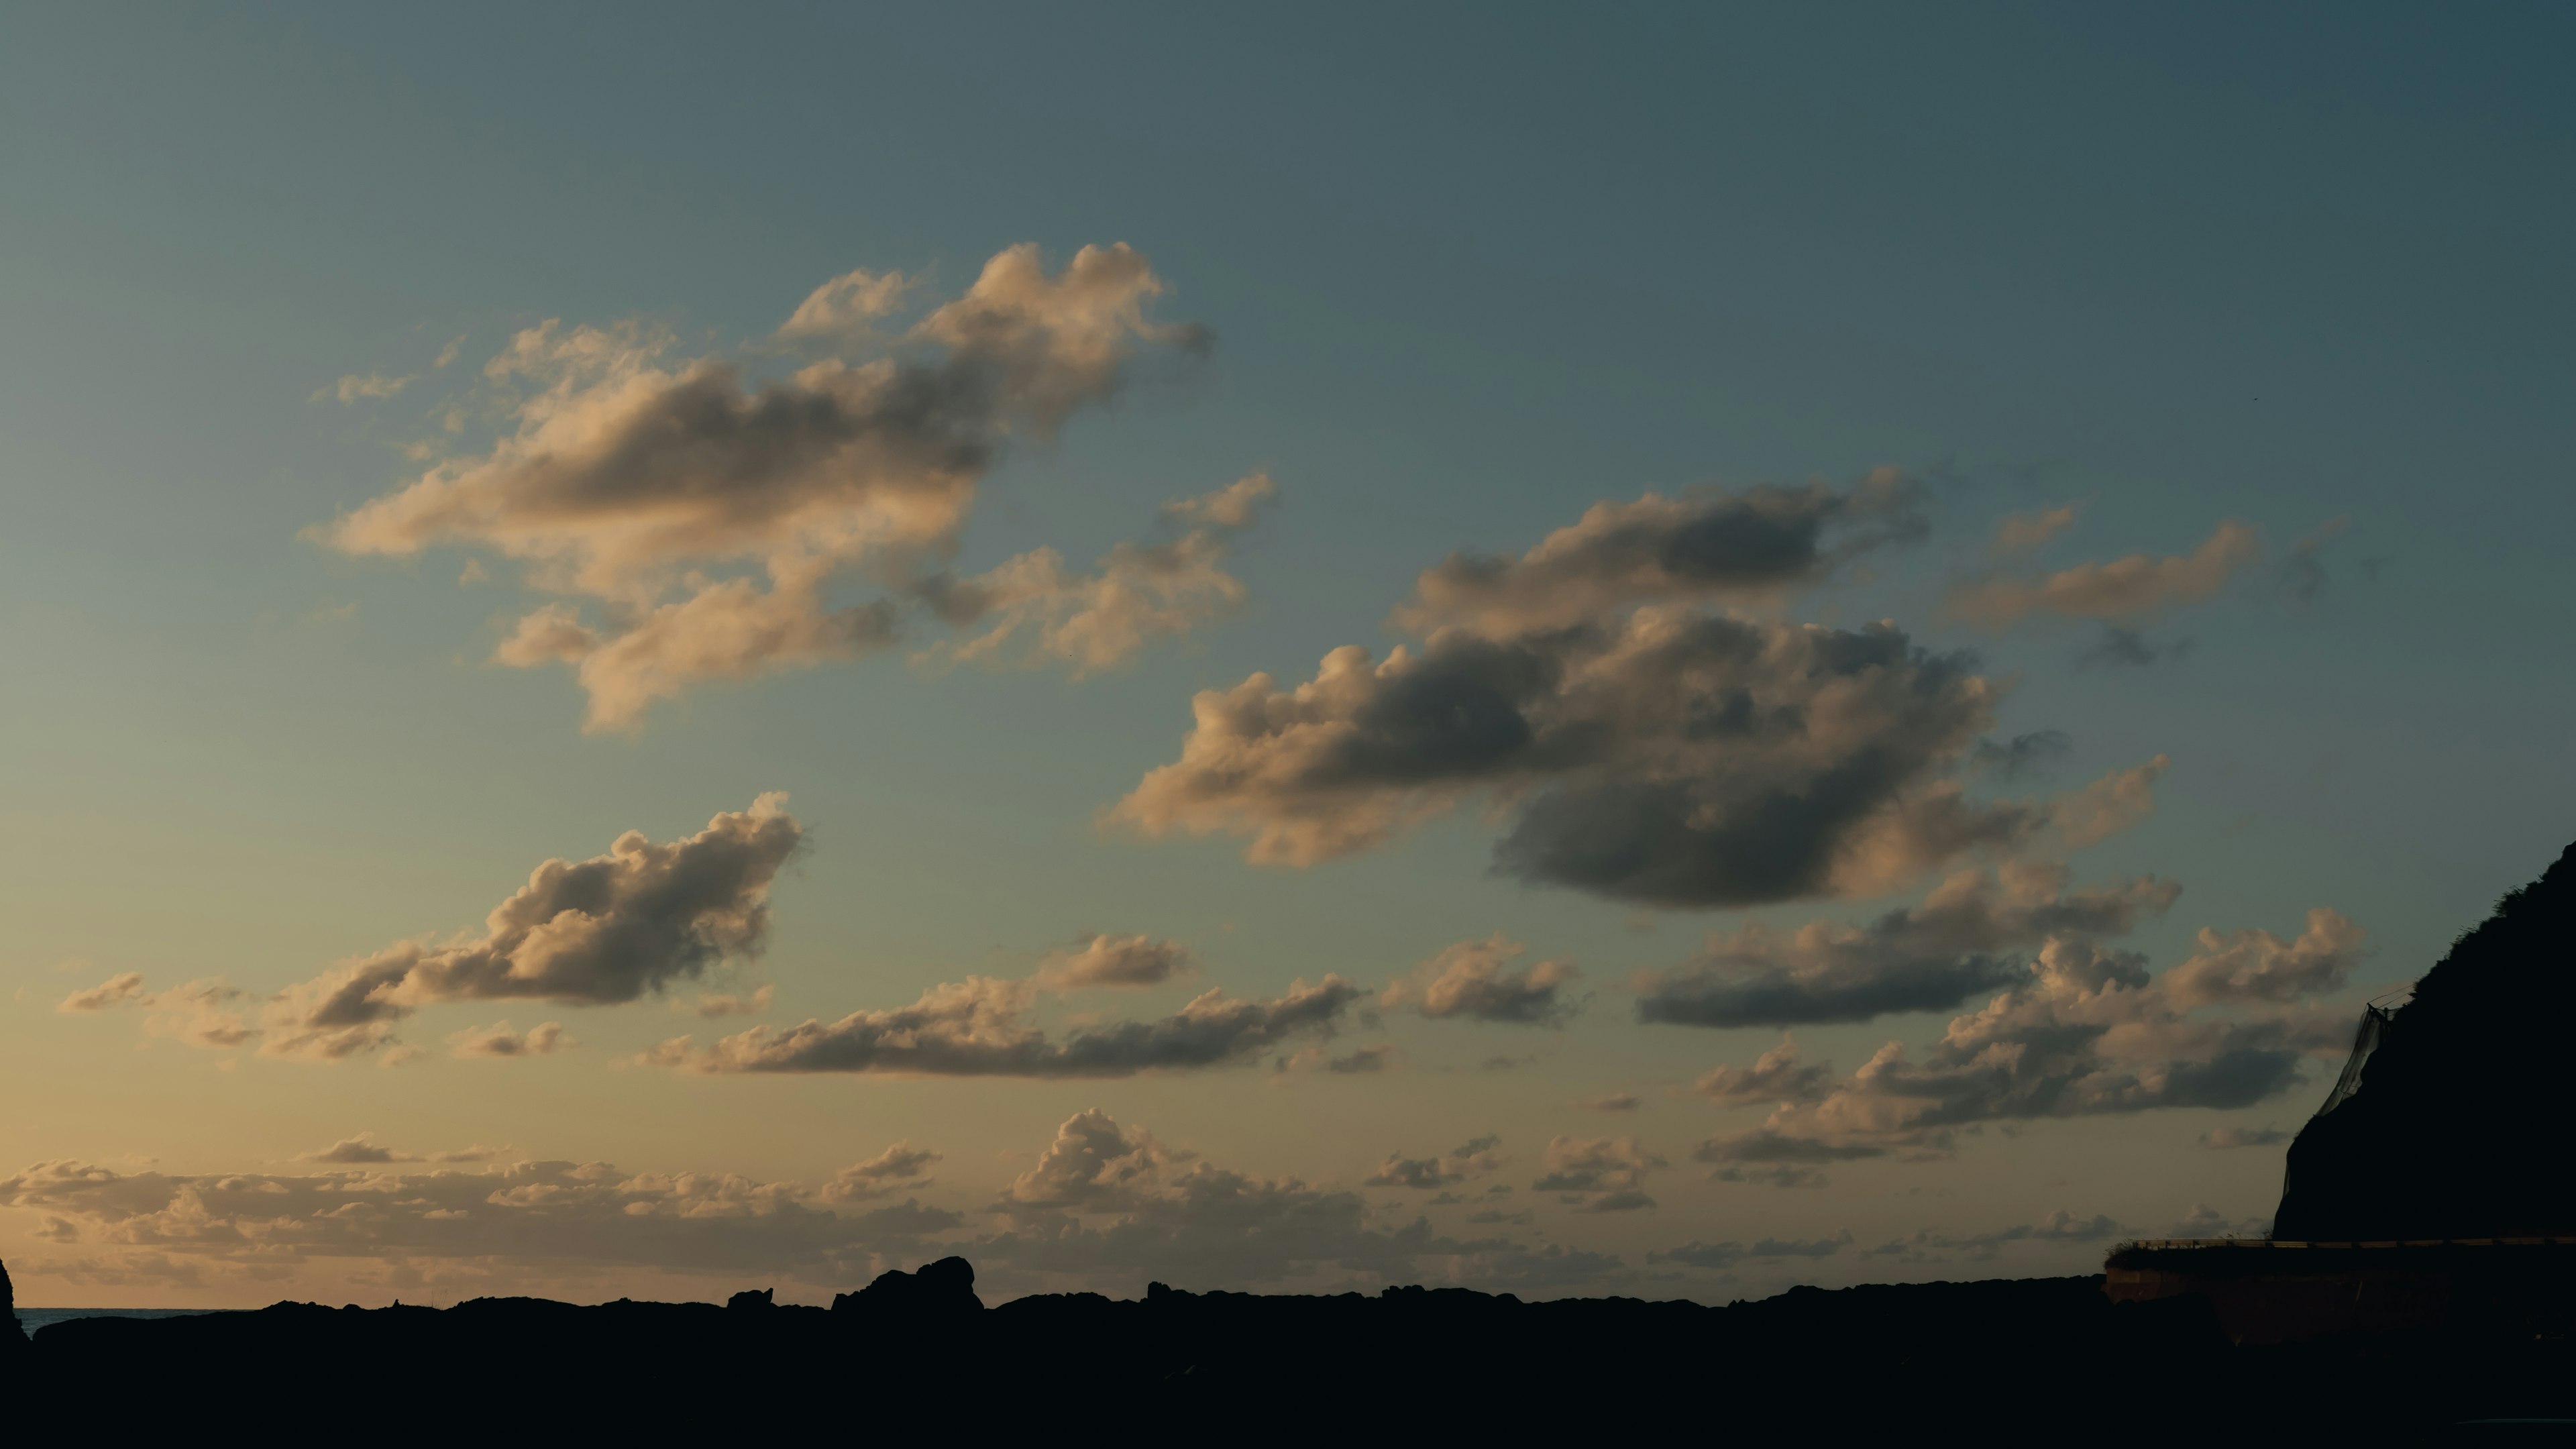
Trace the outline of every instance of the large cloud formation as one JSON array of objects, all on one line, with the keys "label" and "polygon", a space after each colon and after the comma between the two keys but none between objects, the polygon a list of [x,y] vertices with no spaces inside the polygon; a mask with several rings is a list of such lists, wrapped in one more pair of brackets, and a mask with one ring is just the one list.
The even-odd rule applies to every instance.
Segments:
[{"label": "large cloud formation", "polygon": [[1639,1020],[1725,1028],[1854,1022],[1888,1014],[1953,1008],[1970,997],[2007,987],[2025,976],[2028,950],[2051,938],[2091,940],[2124,936],[2143,921],[2162,914],[2179,897],[2180,884],[2149,876],[2092,890],[2070,890],[2063,864],[2024,861],[1953,875],[1917,905],[1892,910],[1861,927],[1818,921],[1784,933],[1753,924],[1727,934],[1712,933],[1701,955],[1680,967],[1639,979]]},{"label": "large cloud formation", "polygon": [[1925,653],[1891,625],[1848,631],[1705,616],[1653,608],[1616,623],[1503,640],[1446,630],[1417,653],[1400,646],[1381,663],[1358,645],[1332,651],[1312,681],[1283,691],[1262,673],[1231,689],[1201,692],[1179,761],[1153,769],[1113,813],[1149,833],[1249,834],[1252,861],[1301,866],[1360,851],[1474,794],[1490,791],[1514,807],[1496,862],[1504,873],[1663,906],[1741,905],[1831,892],[1984,844],[2004,845],[2039,824],[2019,807],[1980,807],[1930,787],[1988,725],[1996,693],[1961,657]]},{"label": "large cloud formation", "polygon": [[1479,795],[1506,826],[1493,856],[1499,873],[1659,907],[1728,907],[1809,897],[1881,895],[1964,855],[2007,855],[2049,831],[2080,847],[2151,807],[2154,764],[2124,796],[2091,802],[2078,823],[2074,804],[1970,800],[1957,775],[1974,763],[2000,694],[1964,654],[1929,652],[1889,622],[1844,629],[1706,612],[1700,605],[1762,595],[1827,573],[1838,552],[1912,529],[1911,488],[1895,476],[1875,476],[1849,488],[1760,489],[1600,506],[1517,561],[1456,557],[1426,573],[1396,620],[1426,635],[1379,658],[1360,645],[1330,651],[1312,680],[1284,689],[1267,673],[1197,695],[1179,759],[1150,770],[1106,818],[1149,834],[1243,835],[1252,862],[1302,867],[1364,851]]},{"label": "large cloud formation", "polygon": [[1817,1162],[1948,1149],[1953,1131],[1976,1123],[2128,1113],[2170,1107],[2239,1108],[2269,1098],[2296,1083],[2306,1057],[2338,1055],[2348,1047],[2348,1017],[2316,1006],[2314,998],[2345,983],[2366,934],[2337,911],[2317,910],[2295,942],[2259,933],[2203,933],[2199,953],[2160,976],[2149,974],[2142,957],[2062,936],[2047,939],[2014,982],[1977,1010],[1952,1018],[1940,1040],[1919,1061],[1892,1040],[1845,1080],[1778,1103],[1759,1131],[1702,1143],[1701,1160],[1728,1164]]},{"label": "large cloud formation", "polygon": [[763,794],[745,811],[719,813],[699,833],[659,845],[632,830],[616,839],[607,854],[582,861],[548,860],[487,917],[483,935],[439,944],[411,940],[345,964],[278,994],[265,1011],[263,1055],[333,1060],[377,1049],[392,1041],[395,1025],[425,1004],[515,999],[590,1006],[628,1002],[700,975],[719,962],[756,956],[765,944],[771,881],[803,841],[803,827],[787,810],[784,794]]},{"label": "large cloud formation", "polygon": [[[669,332],[633,324],[565,329],[557,320],[523,331],[483,372],[504,395],[512,426],[485,451],[453,458],[314,532],[343,553],[409,556],[437,544],[483,545],[526,563],[532,586],[596,604],[596,624],[568,601],[531,612],[494,655],[503,664],[572,663],[590,697],[587,729],[632,730],[650,704],[707,679],[739,679],[885,648],[924,589],[940,593],[954,623],[965,592],[935,587],[984,479],[1013,435],[1051,436],[1074,412],[1109,400],[1139,346],[1200,347],[1203,331],[1149,321],[1146,305],[1166,289],[1142,257],[1124,245],[1085,247],[1053,275],[1030,244],[996,254],[969,289],[906,329],[893,352],[869,356],[874,322],[901,302],[902,282],[855,272],[816,290],[781,332],[827,353],[785,376],[751,378],[731,359],[681,356]],[[1115,555],[1101,580],[1065,581],[1037,554],[980,583],[1003,638],[1035,628],[1039,648],[1093,669],[1239,601],[1241,587],[1215,569],[1223,533],[1249,516],[1155,548]],[[834,588],[853,570],[890,592],[867,602],[835,603]]]}]

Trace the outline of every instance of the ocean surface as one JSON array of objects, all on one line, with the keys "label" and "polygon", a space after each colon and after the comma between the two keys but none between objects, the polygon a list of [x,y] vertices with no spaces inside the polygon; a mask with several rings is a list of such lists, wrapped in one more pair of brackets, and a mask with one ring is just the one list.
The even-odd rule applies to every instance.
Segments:
[{"label": "ocean surface", "polygon": [[80,1318],[110,1317],[151,1319],[193,1315],[214,1310],[87,1308],[35,1308],[19,1307],[15,1313],[22,1331],[31,1338],[39,1328],[53,1323]]}]

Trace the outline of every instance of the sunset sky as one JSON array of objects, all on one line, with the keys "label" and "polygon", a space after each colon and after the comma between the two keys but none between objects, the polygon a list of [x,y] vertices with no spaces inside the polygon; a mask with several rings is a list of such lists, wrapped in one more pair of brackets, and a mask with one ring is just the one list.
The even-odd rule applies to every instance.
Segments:
[{"label": "sunset sky", "polygon": [[2191,6],[1234,7],[0,7],[0,901],[0,1248],[23,1304],[125,1306],[716,1295],[762,1285],[800,1302],[962,1252],[988,1301],[1037,1291],[1461,1284],[1534,1296],[1760,1297],[1789,1285],[2090,1272],[2113,1239],[2264,1232],[2293,1134],[2338,1069],[2362,1001],[2396,990],[2576,835],[2569,459],[2576,456],[2574,15],[2560,7]]}]

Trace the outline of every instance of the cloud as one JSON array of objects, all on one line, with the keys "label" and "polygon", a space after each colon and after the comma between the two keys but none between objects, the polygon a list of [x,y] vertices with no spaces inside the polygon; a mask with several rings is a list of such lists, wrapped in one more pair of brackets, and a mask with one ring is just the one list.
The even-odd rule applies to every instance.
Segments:
[{"label": "cloud", "polygon": [[908,1141],[897,1141],[876,1156],[844,1168],[821,1187],[818,1195],[823,1201],[835,1204],[869,1200],[901,1191],[918,1189],[926,1179],[927,1167],[943,1159],[940,1153],[915,1147]]},{"label": "cloud", "polygon": [[1359,1194],[1244,1173],[1203,1162],[1095,1109],[1069,1118],[1035,1167],[1015,1181],[1003,1200],[1014,1225],[978,1239],[970,1251],[980,1270],[1002,1281],[1063,1282],[1133,1295],[1148,1277],[1187,1288],[1266,1285],[1330,1272],[1340,1282],[1414,1283],[1439,1281],[1490,1288],[1561,1290],[1595,1282],[1620,1268],[1616,1257],[1550,1247],[1534,1250],[1503,1239],[1458,1240],[1438,1234],[1424,1217],[1382,1220]]},{"label": "cloud", "polygon": [[120,1255],[113,1267],[129,1272],[152,1262],[186,1265],[197,1277],[270,1278],[317,1267],[343,1279],[353,1263],[440,1265],[467,1281],[526,1288],[531,1274],[578,1276],[603,1271],[790,1276],[826,1286],[851,1285],[920,1252],[920,1238],[961,1225],[959,1215],[911,1202],[852,1216],[828,1210],[827,1187],[794,1182],[765,1182],[728,1174],[627,1174],[605,1163],[518,1162],[487,1171],[388,1172],[370,1157],[351,1170],[299,1175],[230,1172],[203,1174],[126,1173],[78,1161],[44,1162],[0,1181],[0,1206],[48,1212],[78,1225],[83,1238]]},{"label": "cloud", "polygon": [[395,377],[378,374],[348,374],[338,379],[335,384],[316,391],[309,400],[314,401],[333,398],[344,405],[366,400],[381,400],[393,397],[418,378],[414,375]]},{"label": "cloud", "polygon": [[453,1056],[462,1059],[481,1057],[501,1058],[546,1055],[579,1044],[567,1035],[559,1022],[544,1022],[522,1034],[515,1031],[506,1019],[489,1027],[468,1027],[447,1037]]},{"label": "cloud", "polygon": [[1198,966],[1188,949],[1178,943],[1138,934],[1122,935],[1097,932],[1075,948],[1053,952],[1043,959],[1033,979],[1045,988],[1059,991],[1111,987],[1144,987],[1158,985],[1194,974]]},{"label": "cloud", "polygon": [[241,1046],[261,1034],[227,1005],[245,995],[219,978],[201,978],[158,992],[144,991],[144,978],[140,972],[124,972],[97,986],[74,992],[57,1005],[58,1012],[80,1014],[129,1007],[142,1008],[151,1013],[143,1024],[148,1035],[171,1037],[196,1046],[222,1050]]},{"label": "cloud", "polygon": [[1649,493],[1630,503],[1598,502],[1574,525],[1556,530],[1518,559],[1457,552],[1421,575],[1412,598],[1395,611],[1394,623],[1425,635],[1453,625],[1496,639],[1574,626],[1619,607],[1653,601],[1759,601],[1817,582],[1860,552],[1923,533],[1919,486],[1893,469],[1881,469],[1842,491],[1816,480],[1800,487],[1762,486],[1739,491],[1700,490],[1671,498]]},{"label": "cloud", "polygon": [[731,1015],[755,1015],[768,1011],[774,998],[774,985],[764,984],[747,995],[703,993],[692,1003],[676,1003],[682,1009],[703,1018],[716,1019]]},{"label": "cloud", "polygon": [[397,1153],[394,1149],[375,1143],[370,1132],[361,1132],[355,1136],[340,1140],[322,1151],[298,1154],[295,1161],[342,1165],[369,1165],[419,1161],[417,1157]]},{"label": "cloud", "polygon": [[2249,524],[2227,520],[2191,553],[2157,558],[2138,553],[2105,563],[2086,563],[2034,580],[1992,576],[1962,584],[1949,594],[1950,611],[1969,623],[2000,629],[2041,614],[2132,624],[2214,596],[2237,574],[2259,562],[2263,552],[2260,536]]},{"label": "cloud", "polygon": [[2282,563],[2280,585],[2283,601],[2295,609],[2303,609],[2314,603],[2327,586],[2328,577],[2320,557],[2326,546],[2351,527],[2350,517],[2342,516],[2331,520],[2296,541]]},{"label": "cloud", "polygon": [[1090,575],[1068,576],[1060,552],[1047,547],[1017,556],[985,573],[957,581],[944,576],[925,582],[920,591],[947,621],[982,629],[971,637],[937,644],[916,657],[925,662],[1067,663],[1076,679],[1129,663],[1157,638],[1177,638],[1239,610],[1248,595],[1243,583],[1223,569],[1235,534],[1249,526],[1276,491],[1267,475],[1254,475],[1209,495],[1168,506],[1167,519],[1198,520],[1197,525],[1157,541],[1119,544]]},{"label": "cloud", "polygon": [[1793,1038],[1784,1035],[1782,1042],[1759,1057],[1751,1068],[1717,1065],[1693,1083],[1694,1092],[1727,1106],[1811,1100],[1819,1096],[1832,1074],[1828,1063],[1803,1064]]},{"label": "cloud", "polygon": [[2075,505],[2067,504],[2030,514],[2008,516],[2001,521],[1989,551],[1991,556],[1999,558],[2014,556],[2034,551],[2059,533],[2073,525],[2077,511]]},{"label": "cloud", "polygon": [[1991,1260],[2005,1244],[2027,1241],[2093,1243],[2130,1235],[2132,1231],[2104,1214],[2080,1219],[2061,1207],[2040,1223],[2019,1225],[1994,1232],[1970,1235],[1941,1234],[1926,1230],[1860,1252],[1862,1257],[1891,1256],[1919,1262],[1947,1252],[1966,1252],[1973,1261]]},{"label": "cloud", "polygon": [[[1640,1021],[1715,1027],[1773,1026],[1862,1021],[1881,1015],[1950,1008],[1977,994],[2005,988],[2025,975],[2023,950],[2051,937],[2119,937],[2171,907],[2180,885],[2150,876],[2091,890],[2069,890],[2065,865],[2019,860],[1989,872],[1955,874],[1916,905],[1889,911],[1861,928],[1817,920],[1786,933],[1753,922],[1729,934],[1712,933],[1699,955],[1682,966],[1638,978]],[[2092,802],[2076,818],[2089,831],[2114,807]]]},{"label": "cloud", "polygon": [[1733,1240],[1716,1243],[1691,1242],[1669,1250],[1648,1253],[1648,1263],[1672,1263],[1704,1269],[1726,1269],[1746,1260],[1778,1260],[1790,1258],[1821,1258],[1837,1255],[1854,1241],[1851,1233],[1845,1229],[1832,1238],[1811,1240],[1761,1239],[1749,1247]]},{"label": "cloud", "polygon": [[1668,1166],[1664,1159],[1642,1148],[1633,1137],[1581,1139],[1559,1135],[1551,1139],[1542,1161],[1543,1173],[1531,1183],[1532,1190],[1583,1196],[1578,1210],[1593,1212],[1612,1212],[1654,1207],[1654,1201],[1641,1190],[1649,1172]]},{"label": "cloud", "polygon": [[[2329,911],[2304,952],[2256,933],[2204,934],[2201,967],[2151,976],[2141,956],[2052,936],[2019,979],[1980,1009],[1951,1019],[1941,1038],[1918,1062],[1895,1040],[1819,1098],[1775,1107],[1758,1137],[1780,1160],[1860,1149],[1942,1151],[1952,1130],[1975,1123],[2123,1114],[2174,1107],[2241,1108],[2273,1097],[2296,1083],[2307,1057],[2339,1057],[2349,1046],[2348,1017],[2308,1000],[2292,1003],[2285,996],[2333,989],[2341,977],[2320,962],[2358,939]],[[2199,1012],[2212,1003],[2227,1008],[2221,1015]]]},{"label": "cloud", "polygon": [[[1124,246],[1086,247],[1052,276],[1029,245],[995,255],[969,290],[922,318],[897,356],[826,357],[783,377],[751,378],[729,358],[680,356],[669,333],[635,324],[567,329],[554,319],[519,333],[483,374],[503,394],[513,425],[485,451],[440,461],[408,484],[310,532],[348,555],[410,556],[435,545],[482,546],[524,563],[531,586],[594,605],[596,623],[569,601],[540,608],[494,656],[504,664],[572,663],[590,698],[585,728],[597,733],[638,729],[648,706],[707,680],[737,680],[861,655],[893,643],[913,585],[953,554],[982,480],[1015,435],[1051,436],[1073,411],[1109,400],[1139,344],[1201,345],[1202,332],[1147,322],[1142,308],[1164,288],[1141,257]],[[887,279],[847,275],[821,288],[787,325],[818,338],[878,303]],[[873,600],[838,604],[835,592],[852,579],[887,591]]]},{"label": "cloud", "polygon": [[1518,971],[1505,970],[1507,964],[1524,953],[1526,948],[1499,933],[1486,940],[1461,942],[1443,949],[1409,976],[1388,986],[1378,1000],[1383,1008],[1411,1007],[1427,1018],[1561,1026],[1580,1009],[1580,1003],[1559,1000],[1559,988],[1582,974],[1567,962],[1544,959]]},{"label": "cloud", "polygon": [[114,975],[97,986],[75,991],[58,1004],[57,1011],[65,1013],[84,1013],[100,1011],[122,1006],[140,1004],[149,999],[143,988],[144,976],[139,972],[125,972]]},{"label": "cloud", "polygon": [[1636,1111],[1643,1105],[1643,1099],[1633,1092],[1616,1092],[1593,1097],[1578,1103],[1583,1109],[1608,1113],[1622,1113]]},{"label": "cloud", "polygon": [[720,813],[700,833],[658,845],[633,830],[615,840],[608,854],[577,862],[549,859],[487,917],[484,934],[439,945],[412,940],[352,961],[278,994],[265,1010],[265,1055],[329,1061],[378,1049],[392,1040],[395,1025],[423,1005],[449,1001],[532,1000],[574,1005],[620,1004],[697,976],[719,962],[756,956],[765,945],[770,882],[803,840],[803,827],[786,811],[784,794],[762,794],[747,811]]},{"label": "cloud", "polygon": [[2261,1128],[2248,1128],[2232,1126],[2216,1128],[2201,1134],[2197,1140],[2202,1147],[2221,1150],[2261,1148],[2285,1145],[2291,1140],[2293,1134],[2267,1125]]},{"label": "cloud", "polygon": [[1961,656],[1926,654],[1890,625],[1847,631],[1646,609],[1618,623],[1500,642],[1447,630],[1417,653],[1400,646],[1381,663],[1357,645],[1332,651],[1311,682],[1281,691],[1266,674],[1198,695],[1180,759],[1150,771],[1109,817],[1149,834],[1248,835],[1253,862],[1300,867],[1362,851],[1481,792],[1510,824],[1495,852],[1498,872],[1658,906],[1728,906],[1891,888],[1887,883],[1966,851],[2004,848],[2045,823],[2023,807],[1974,805],[1935,778],[1960,761],[1989,723],[1996,692]]},{"label": "cloud", "polygon": [[2068,850],[2082,850],[2134,827],[2155,811],[2154,785],[2170,767],[2170,757],[2160,753],[2138,766],[2111,772],[2051,804],[2050,817]]},{"label": "cloud", "polygon": [[2008,782],[2025,776],[2046,774],[2052,764],[2072,749],[2072,737],[2060,730],[2048,729],[2017,735],[2000,745],[1990,740],[1980,740],[1973,748],[1971,760],[1976,767]]},{"label": "cloud", "polygon": [[2162,662],[2178,662],[2190,652],[2194,642],[2186,638],[2160,645],[2149,642],[2139,631],[2114,624],[2105,624],[2095,642],[2078,654],[2074,663],[2079,670],[2097,666],[2143,668]]},{"label": "cloud", "polygon": [[1364,1186],[1423,1189],[1427,1190],[1452,1186],[1495,1171],[1509,1160],[1497,1152],[1501,1138],[1490,1135],[1471,1139],[1444,1156],[1416,1159],[1391,1154],[1377,1171],[1362,1181]]},{"label": "cloud", "polygon": [[1121,1077],[1142,1073],[1244,1064],[1299,1036],[1330,1033],[1362,992],[1336,974],[1312,987],[1297,981],[1284,996],[1266,1001],[1229,998],[1222,990],[1209,990],[1165,1018],[1082,1027],[1053,1040],[1030,1019],[1037,984],[978,977],[933,987],[911,1006],[882,1011],[860,1010],[829,1024],[814,1019],[778,1032],[762,1026],[720,1040],[688,1062],[694,1070],[719,1073],[848,1072],[1049,1078]]},{"label": "cloud", "polygon": [[832,278],[810,293],[775,334],[784,340],[870,334],[875,323],[896,311],[914,282],[899,272],[873,273],[861,268]]},{"label": "cloud", "polygon": [[2162,986],[2176,1008],[2185,1009],[2220,1002],[2284,1002],[2341,989],[2361,956],[2368,933],[2334,909],[2319,907],[2308,911],[2304,930],[2289,942],[2261,928],[2224,933],[2204,927],[2197,933],[2195,953],[2164,976]]}]

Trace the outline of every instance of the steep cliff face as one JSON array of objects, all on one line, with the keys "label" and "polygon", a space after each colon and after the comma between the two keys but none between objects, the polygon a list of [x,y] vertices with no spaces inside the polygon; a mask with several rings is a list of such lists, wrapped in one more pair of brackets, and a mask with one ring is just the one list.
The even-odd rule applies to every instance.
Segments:
[{"label": "steep cliff face", "polygon": [[2489,919],[2457,940],[2443,959],[2417,982],[2411,1002],[2363,1030],[2370,1049],[2293,1143],[2273,1238],[2312,1241],[2576,1235],[2576,1202],[2566,1190],[2566,1058],[2576,1026],[2576,844],[2537,881],[2505,896]]},{"label": "steep cliff face", "polygon": [[0,1373],[13,1372],[29,1349],[14,1313],[14,1290],[4,1262],[0,1264]]}]

